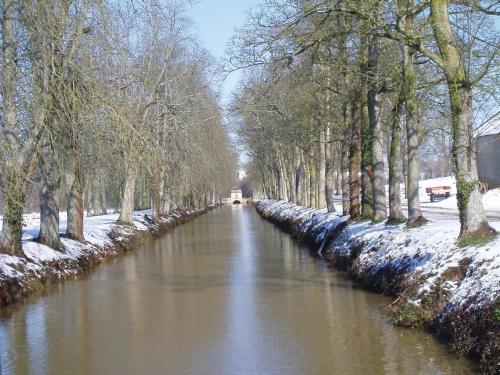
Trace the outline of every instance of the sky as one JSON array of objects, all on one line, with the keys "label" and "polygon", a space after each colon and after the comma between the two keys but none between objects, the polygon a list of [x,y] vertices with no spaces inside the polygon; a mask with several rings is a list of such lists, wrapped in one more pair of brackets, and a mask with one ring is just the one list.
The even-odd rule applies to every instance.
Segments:
[{"label": "sky", "polygon": [[[208,49],[215,58],[220,59],[223,57],[228,43],[234,33],[235,29],[244,25],[246,21],[248,10],[255,9],[260,0],[191,0],[192,5],[188,7],[187,15],[193,20],[195,35],[202,41],[204,46]],[[233,72],[224,80],[222,102],[227,103],[230,97],[231,92],[235,88],[240,76],[240,72]]]},{"label": "sky", "polygon": [[[191,18],[194,24],[194,33],[215,58],[219,60],[223,58],[228,43],[233,35],[236,29],[244,25],[249,11],[256,8],[261,1],[259,0],[191,0],[192,5],[188,7],[187,15]],[[238,81],[241,76],[240,72],[236,71],[227,76],[223,84],[222,91],[222,105],[228,104],[231,96],[231,92],[236,88]],[[240,152],[238,156],[240,166],[244,165],[248,158],[244,152]],[[235,134],[229,134],[234,143],[238,143]],[[244,170],[240,168],[238,176],[242,177],[246,174]]]}]

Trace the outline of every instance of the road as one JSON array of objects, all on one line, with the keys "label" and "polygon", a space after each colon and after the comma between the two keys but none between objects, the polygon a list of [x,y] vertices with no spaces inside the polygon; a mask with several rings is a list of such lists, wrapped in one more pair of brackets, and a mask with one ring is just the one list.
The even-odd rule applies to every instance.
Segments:
[{"label": "road", "polygon": [[[458,220],[458,208],[451,208],[443,207],[439,206],[440,201],[433,202],[427,201],[421,201],[421,207],[422,211],[425,217],[431,220],[454,219]],[[489,210],[488,207],[485,207],[485,211],[488,219],[492,221],[500,221],[500,211],[496,210]],[[407,212],[408,207],[407,206],[406,200],[403,200],[402,205],[403,211]],[[341,210],[341,197],[336,197],[335,199],[338,203],[337,207]]]},{"label": "road", "polygon": [[[458,221],[458,208],[447,208],[436,206],[436,203],[440,202],[421,202],[421,209],[425,216],[434,217],[445,216],[447,218],[455,217]],[[485,208],[486,215],[489,220],[496,220],[494,221],[500,220],[500,211],[492,211]],[[407,210],[407,204],[403,202],[402,206],[405,211]]]}]

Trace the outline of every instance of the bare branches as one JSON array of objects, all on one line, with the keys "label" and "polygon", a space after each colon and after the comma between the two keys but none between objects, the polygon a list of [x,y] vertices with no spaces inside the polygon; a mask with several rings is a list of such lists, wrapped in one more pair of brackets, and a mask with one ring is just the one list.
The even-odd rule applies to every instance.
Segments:
[{"label": "bare branches", "polygon": [[[2,122],[0,132],[2,183],[7,219],[3,226],[7,234],[1,245],[9,252],[20,252],[21,216],[29,186],[43,190],[41,242],[60,248],[57,214],[59,210],[56,196],[68,201],[68,220],[76,220],[69,237],[82,240],[83,205],[89,214],[101,214],[110,204],[117,210],[121,205],[123,221],[128,222],[134,208],[147,206],[152,200],[154,215],[160,215],[174,208],[193,208],[215,202],[216,197],[233,184],[237,161],[223,126],[222,116],[213,87],[214,79],[209,74],[213,60],[190,34],[190,20],[183,14],[183,6],[178,2],[152,0],[117,3],[88,0],[77,1],[69,0],[45,1],[2,2]],[[133,197],[139,193],[141,204]],[[19,191],[14,195],[9,195],[8,191]]]}]

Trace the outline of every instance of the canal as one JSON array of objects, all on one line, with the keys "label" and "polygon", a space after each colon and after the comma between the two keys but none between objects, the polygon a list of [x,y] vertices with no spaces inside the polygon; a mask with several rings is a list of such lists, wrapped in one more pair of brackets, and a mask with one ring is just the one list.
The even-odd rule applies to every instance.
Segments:
[{"label": "canal", "polygon": [[170,233],[140,249],[101,265],[88,276],[52,287],[41,296],[34,297],[3,313],[0,323],[0,335],[2,374],[180,374],[224,375],[362,374],[472,374],[473,369],[468,361],[461,360],[447,353],[446,348],[424,332],[393,327],[387,307],[391,299],[364,291],[320,259],[311,257],[310,253],[273,225],[261,219],[250,206],[225,206],[178,227]]}]

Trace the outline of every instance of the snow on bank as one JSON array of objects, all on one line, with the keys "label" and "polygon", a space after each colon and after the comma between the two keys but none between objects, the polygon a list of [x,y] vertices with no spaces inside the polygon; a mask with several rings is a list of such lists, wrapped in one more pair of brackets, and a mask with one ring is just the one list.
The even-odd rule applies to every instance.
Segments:
[{"label": "snow on bank", "polygon": [[[500,238],[480,247],[459,248],[456,243],[459,232],[459,225],[454,221],[431,222],[419,228],[407,229],[403,225],[387,227],[382,223],[373,225],[368,222],[361,222],[350,225],[332,244],[333,251],[352,251],[353,247],[363,248],[358,258],[357,267],[360,272],[373,275],[383,268],[388,268],[404,272],[407,279],[419,280],[419,289],[417,293],[417,299],[413,301],[417,305],[437,283],[444,280],[442,287],[449,295],[447,310],[454,309],[474,298],[476,306],[492,302],[499,296],[500,288]],[[459,267],[467,267],[463,279],[456,279]],[[496,229],[500,229],[500,225],[496,224]]]},{"label": "snow on bank", "polygon": [[[13,302],[39,288],[40,284],[57,281],[77,274],[109,257],[115,256],[142,239],[150,233],[154,235],[165,231],[172,227],[206,211],[206,209],[174,212],[156,222],[151,221],[151,210],[133,212],[133,226],[115,224],[119,214],[110,214],[84,218],[84,243],[66,238],[61,238],[64,248],[64,252],[57,251],[49,247],[33,241],[38,235],[40,219],[38,214],[30,214],[24,215],[24,223],[22,249],[25,257],[20,257],[0,254],[0,307]],[[66,215],[61,215],[60,230],[62,234],[66,231]]]},{"label": "snow on bank", "polygon": [[[474,299],[474,304],[468,308],[477,308],[486,303],[491,303],[500,297],[500,237],[480,247],[472,246],[464,248],[457,247],[456,240],[459,233],[459,222],[454,218],[431,222],[419,228],[408,229],[403,225],[387,226],[383,223],[373,224],[368,221],[357,222],[348,225],[329,243],[328,250],[335,256],[351,257],[356,254],[355,265],[358,273],[363,274],[369,277],[388,269],[404,275],[406,280],[418,280],[418,290],[415,299],[410,302],[418,305],[428,292],[432,290],[438,282],[447,295],[448,302],[444,314]],[[313,243],[317,245],[322,242],[326,234],[348,219],[337,214],[298,206],[284,201],[262,200],[257,202],[257,207],[262,214],[272,217],[276,221],[286,224],[292,222],[297,224],[300,232],[315,227],[310,233],[314,233]],[[500,220],[490,223],[500,232]],[[464,268],[464,275],[460,275],[460,268]]]},{"label": "snow on bank", "polygon": [[[84,218],[84,226],[85,230],[84,235],[86,242],[85,244],[70,239],[62,238],[62,241],[65,248],[65,252],[57,251],[49,247],[32,241],[38,236],[40,221],[40,215],[36,213],[30,214],[23,215],[23,253],[27,259],[0,254],[0,279],[6,275],[20,275],[19,269],[25,267],[36,270],[42,267],[43,263],[65,260],[68,261],[76,261],[81,254],[85,252],[91,252],[97,247],[103,247],[111,245],[112,241],[109,235],[115,228],[122,227],[121,230],[127,230],[126,228],[115,223],[119,214],[111,214]],[[147,230],[147,227],[143,224],[145,214],[151,214],[147,211],[134,212],[133,222],[136,230]],[[66,215],[61,213],[60,232],[64,233],[66,229]]]},{"label": "snow on bank", "polygon": [[[333,213],[301,207],[288,202],[268,200],[256,200],[254,205],[261,216],[274,222],[300,240],[305,240],[315,249],[321,250],[336,267],[347,271],[350,276],[358,280],[366,287],[396,297],[391,305],[396,323],[408,326],[424,326],[446,341],[452,351],[475,358],[479,363],[484,373],[498,374],[500,370],[500,236],[482,246],[457,247],[456,242],[459,232],[458,217],[453,214],[437,215],[423,227],[409,229],[402,225],[387,226],[383,223],[372,224],[368,221],[348,223],[348,218]],[[500,220],[489,222],[500,232]]]},{"label": "snow on bank", "polygon": [[313,230],[317,235],[313,241],[318,245],[322,244],[327,235],[347,222],[348,218],[340,216],[336,213],[328,213],[326,209],[317,209],[301,207],[289,202],[284,201],[264,200],[254,200],[258,205],[261,214],[268,214],[273,216],[273,219],[285,224],[292,222],[298,226],[300,232],[305,233]]}]

